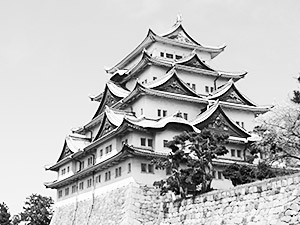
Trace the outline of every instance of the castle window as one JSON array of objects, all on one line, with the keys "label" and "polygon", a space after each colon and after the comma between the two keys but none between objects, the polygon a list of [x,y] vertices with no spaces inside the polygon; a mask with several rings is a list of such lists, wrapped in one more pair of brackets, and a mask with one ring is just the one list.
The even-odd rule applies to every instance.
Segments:
[{"label": "castle window", "polygon": [[195,90],[196,90],[196,85],[194,84],[192,84],[192,89]]},{"label": "castle window", "polygon": [[164,52],[160,52],[160,56],[163,57],[164,57]]},{"label": "castle window", "polygon": [[213,92],[214,90],[214,88],[212,87],[210,87],[210,91]]},{"label": "castle window", "polygon": [[160,118],[161,114],[161,110],[159,108],[157,111],[157,114]]},{"label": "castle window", "polygon": [[177,60],[182,58],[183,57],[179,55],[175,55],[175,57]]},{"label": "castle window", "polygon": [[217,172],[218,176],[218,179],[222,179],[222,172],[220,171]]},{"label": "castle window", "polygon": [[158,77],[153,77],[153,80],[156,80],[157,78]]},{"label": "castle window", "polygon": [[141,163],[141,172],[147,172],[147,164],[143,163]]},{"label": "castle window", "polygon": [[188,86],[190,86],[190,83],[187,83]]},{"label": "castle window", "polygon": [[120,177],[121,175],[121,167],[119,167],[115,169],[115,177]]},{"label": "castle window", "polygon": [[141,172],[148,173],[154,173],[154,165],[151,164],[141,163]]},{"label": "castle window", "polygon": [[205,92],[208,93],[209,93],[209,87],[207,86],[205,86]]},{"label": "castle window", "polygon": [[141,115],[143,115],[143,108],[141,108]]},{"label": "castle window", "polygon": [[148,164],[148,173],[154,173],[154,165],[150,164]]},{"label": "castle window", "polygon": [[59,190],[58,194],[58,198],[61,198],[62,196],[62,190]]},{"label": "castle window", "polygon": [[77,190],[77,185],[73,185],[72,188],[72,193],[75,193]]},{"label": "castle window", "polygon": [[168,140],[163,140],[163,147],[168,147]]},{"label": "castle window", "polygon": [[79,184],[79,190],[83,190],[84,188],[84,184],[85,183],[81,182]]},{"label": "castle window", "polygon": [[100,157],[104,156],[103,155],[103,150],[102,148],[99,152]]},{"label": "castle window", "polygon": [[93,161],[93,156],[92,156],[88,158],[88,166],[90,166],[94,164],[93,162],[94,160]]},{"label": "castle window", "polygon": [[187,113],[183,113],[183,116],[185,120],[188,120],[188,114]]},{"label": "castle window", "polygon": [[244,122],[241,122],[241,125],[244,129]]},{"label": "castle window", "polygon": [[166,117],[167,115],[167,110],[163,110],[163,117]]},{"label": "castle window", "polygon": [[237,157],[241,158],[241,150],[237,150]]},{"label": "castle window", "polygon": [[166,58],[174,59],[173,58],[173,54],[167,53],[166,54]]},{"label": "castle window", "polygon": [[132,172],[131,171],[131,163],[128,163],[128,173]]},{"label": "castle window", "polygon": [[216,171],[212,171],[212,174],[213,178],[216,178]]},{"label": "castle window", "polygon": [[65,188],[65,196],[69,195],[69,188]]},{"label": "castle window", "polygon": [[96,178],[96,183],[101,183],[101,175],[97,175]]},{"label": "castle window", "polygon": [[84,169],[84,161],[80,161],[80,171]]},{"label": "castle window", "polygon": [[66,173],[66,169],[64,169],[66,168],[62,169],[61,174],[62,175],[64,175]]},{"label": "castle window", "polygon": [[67,173],[69,173],[70,169],[69,165],[67,168]]},{"label": "castle window", "polygon": [[231,156],[233,157],[237,156],[235,154],[235,149],[231,149]]},{"label": "castle window", "polygon": [[148,147],[152,147],[153,145],[153,140],[152,139],[148,139]]},{"label": "castle window", "polygon": [[146,146],[146,138],[141,138],[141,146]]},{"label": "castle window", "polygon": [[109,181],[111,178],[111,172],[109,171],[105,173],[105,181]]},{"label": "castle window", "polygon": [[112,151],[112,145],[109,145],[108,147],[107,145],[105,149],[107,155],[109,153]]},{"label": "castle window", "polygon": [[235,122],[237,123],[235,124],[240,125],[240,122],[238,121]]},{"label": "castle window", "polygon": [[91,178],[87,180],[87,186],[88,188],[92,186],[92,178]]}]

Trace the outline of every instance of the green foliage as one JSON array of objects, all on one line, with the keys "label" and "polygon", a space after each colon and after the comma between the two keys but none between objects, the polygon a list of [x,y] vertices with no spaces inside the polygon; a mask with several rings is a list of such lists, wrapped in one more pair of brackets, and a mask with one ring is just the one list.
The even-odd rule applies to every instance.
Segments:
[{"label": "green foliage", "polygon": [[11,216],[9,212],[9,210],[6,204],[3,202],[4,203],[0,203],[0,225],[10,225],[11,219],[10,221],[10,216]]},{"label": "green foliage", "polygon": [[257,166],[253,165],[243,165],[237,164],[235,163],[230,165],[223,171],[223,175],[226,179],[230,179],[232,182],[234,186],[253,182],[258,180],[262,180],[275,177],[278,176],[287,175],[291,173],[291,171],[288,171],[283,169],[273,168],[268,164],[265,162],[260,162]]},{"label": "green foliage", "polygon": [[156,168],[170,168],[172,172],[166,181],[160,181],[161,193],[164,194],[169,191],[171,191],[178,195],[179,194],[184,198],[189,194],[205,193],[211,190],[211,183],[213,178],[212,173],[212,160],[228,152],[224,145],[229,137],[221,134],[216,134],[209,130],[202,130],[201,133],[191,132],[185,132],[173,138],[173,140],[168,143],[168,146],[171,150],[171,152],[165,160],[161,159],[154,159],[153,162],[156,166]]},{"label": "green foliage", "polygon": [[53,212],[52,205],[53,205],[53,201],[51,197],[45,197],[37,194],[33,194],[27,198],[27,201],[25,201],[25,205],[23,208],[23,212],[20,213],[21,219],[21,221],[24,221],[29,222],[28,225],[46,225],[50,224]]}]

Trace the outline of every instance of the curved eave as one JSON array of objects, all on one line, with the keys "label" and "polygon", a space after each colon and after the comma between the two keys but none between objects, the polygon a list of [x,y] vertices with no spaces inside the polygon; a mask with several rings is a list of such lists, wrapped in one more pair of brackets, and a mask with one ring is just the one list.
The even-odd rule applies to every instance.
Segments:
[{"label": "curved eave", "polygon": [[190,44],[174,40],[168,38],[162,37],[156,35],[155,37],[154,37],[157,42],[171,44],[169,45],[177,46],[190,49],[192,50],[196,50],[204,52],[206,52],[210,53],[212,59],[218,55],[222,52],[223,52],[226,47],[227,46],[216,47],[218,48],[211,47],[197,46],[199,45]]},{"label": "curved eave", "polygon": [[72,156],[74,153],[73,154],[66,157],[59,161],[53,165],[45,169],[47,170],[54,171],[58,171],[61,166],[71,161],[72,160]]},{"label": "curved eave", "polygon": [[205,68],[202,69],[214,72],[217,72],[207,64],[200,59],[197,54],[193,50],[193,53],[189,56],[181,59],[176,62],[176,64],[183,65],[185,64],[183,63],[188,63],[192,61],[192,60],[196,60],[199,63]]},{"label": "curved eave", "polygon": [[174,99],[182,101],[186,101],[198,103],[203,103],[208,104],[208,101],[205,99],[198,97],[187,96],[173,93],[155,90],[150,89],[146,88],[139,84],[139,88],[138,89],[134,89],[129,95],[120,102],[120,105],[125,104],[123,103],[127,104],[133,101],[141,95],[146,95],[146,94],[159,97],[163,97],[167,98]]},{"label": "curved eave", "polygon": [[192,122],[192,125],[195,126],[199,124],[201,124],[208,120],[218,109],[220,112],[231,126],[239,132],[246,136],[246,137],[250,137],[251,136],[246,130],[239,126],[229,118],[223,110],[221,106],[219,101],[218,101],[206,111],[201,114],[201,115]]},{"label": "curved eave", "polygon": [[[231,79],[228,83],[224,85],[221,89],[217,90],[217,92],[212,94],[211,96],[207,96],[207,99],[210,100],[216,100],[227,94],[230,90],[230,89],[234,89],[233,90],[243,101],[247,103],[247,106],[257,107],[257,105],[252,101],[240,92],[236,87],[233,81],[233,79]],[[244,105],[242,104],[236,104],[239,105]]]},{"label": "curved eave", "polygon": [[117,164],[121,161],[125,160],[128,158],[136,156],[141,157],[166,157],[166,155],[144,150],[139,150],[134,148],[127,145],[123,145],[123,148],[118,153],[114,155],[110,158],[104,161],[94,165],[73,175],[72,176],[62,180],[56,181],[49,183],[45,183],[45,186],[48,188],[56,189],[64,186],[74,182],[81,178],[89,176],[95,173],[103,170],[113,166]]},{"label": "curved eave", "polygon": [[161,87],[164,85],[171,79],[173,78],[182,86],[184,90],[190,94],[191,96],[200,98],[201,96],[199,95],[190,87],[182,80],[179,77],[177,73],[175,68],[174,67],[169,71],[168,71],[166,75],[161,77],[154,81],[145,84],[145,87],[149,89],[152,89],[157,90],[155,89]]},{"label": "curved eave", "polygon": [[144,40],[128,55],[121,61],[117,64],[111,68],[106,70],[106,72],[111,74],[115,73],[118,69],[123,69],[128,63],[128,61],[131,61],[139,55],[143,50],[154,42],[154,37],[157,35],[150,29],[149,29],[148,33]]},{"label": "curved eave", "polygon": [[250,111],[259,113],[263,113],[268,111],[270,110],[270,106],[253,106],[238,104],[232,103],[221,101],[220,100],[220,105],[222,105],[222,107],[227,108],[241,110]]},{"label": "curved eave", "polygon": [[247,71],[239,72],[232,72],[220,71],[218,70],[217,72],[220,77],[226,78],[230,78],[234,80],[235,82],[239,80],[240,79],[244,78],[248,73]]}]

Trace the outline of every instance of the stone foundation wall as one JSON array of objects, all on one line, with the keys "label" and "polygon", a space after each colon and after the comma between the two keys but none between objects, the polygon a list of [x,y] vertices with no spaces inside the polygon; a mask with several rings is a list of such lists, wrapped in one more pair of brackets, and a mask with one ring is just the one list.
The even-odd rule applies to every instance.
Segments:
[{"label": "stone foundation wall", "polygon": [[56,208],[52,219],[50,225],[115,225],[119,224],[123,225],[148,224],[154,224],[158,218],[157,213],[159,210],[161,200],[160,202],[159,190],[145,186],[141,186],[137,184],[132,183],[130,184],[102,194],[80,201],[75,200],[71,203],[63,204]]},{"label": "stone foundation wall", "polygon": [[164,216],[164,220],[159,224],[164,225],[188,224],[222,225],[283,225],[300,224],[300,174],[294,174],[294,175],[257,182],[233,188],[227,191],[214,191],[195,198],[181,201],[175,201],[173,204],[169,202],[168,212]]},{"label": "stone foundation wall", "polygon": [[103,224],[107,225],[111,224],[132,225],[172,225],[180,224],[230,225],[239,225],[243,224],[252,225],[277,225],[300,224],[300,174],[294,174],[294,175],[262,181],[236,187],[226,191],[215,191],[199,196],[194,199],[178,200],[173,200],[171,195],[163,197],[159,195],[159,190],[151,187],[143,186],[134,183],[82,201],[75,202],[61,206],[56,209],[50,225],[98,225]]}]

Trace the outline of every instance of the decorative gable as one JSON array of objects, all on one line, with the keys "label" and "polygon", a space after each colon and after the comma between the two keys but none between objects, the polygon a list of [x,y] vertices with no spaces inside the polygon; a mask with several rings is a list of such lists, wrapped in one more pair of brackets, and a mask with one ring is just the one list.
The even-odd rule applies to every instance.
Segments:
[{"label": "decorative gable", "polygon": [[63,149],[59,158],[57,162],[58,162],[70,155],[74,153],[75,152],[71,151],[69,147],[68,147],[66,142],[65,141]]},{"label": "decorative gable", "polygon": [[181,31],[180,31],[169,36],[167,37],[170,39],[171,39],[181,42],[189,44],[195,44],[185,33],[182,29]]},{"label": "decorative gable", "polygon": [[173,75],[169,80],[159,86],[152,88],[156,90],[168,92],[178,94],[191,96],[196,97],[198,97],[198,95],[187,88],[179,79],[176,75]]},{"label": "decorative gable", "polygon": [[253,103],[252,103],[245,98],[238,92],[234,86],[232,86],[226,93],[219,97],[219,99],[220,101],[232,103],[245,105],[249,105],[253,106]]},{"label": "decorative gable", "polygon": [[109,121],[106,116],[105,117],[102,123],[97,135],[96,136],[94,140],[96,140],[108,133],[116,128],[116,126]]},{"label": "decorative gable", "polygon": [[201,129],[206,128],[211,130],[217,133],[221,133],[229,135],[230,136],[241,137],[245,138],[250,136],[249,135],[230,120],[219,106],[211,116],[210,116],[205,120],[195,125],[197,128],[201,130]]},{"label": "decorative gable", "polygon": [[119,97],[118,97],[113,94],[107,87],[104,93],[104,95],[100,104],[93,118],[97,117],[100,114],[104,111],[105,107],[105,106],[109,106],[109,107],[113,105],[117,102],[123,98]]},{"label": "decorative gable", "polygon": [[212,69],[200,60],[198,56],[196,55],[198,54],[194,54],[193,57],[186,61],[179,63],[178,64],[190,67],[194,67],[200,69],[208,70],[211,71],[215,71]]}]

